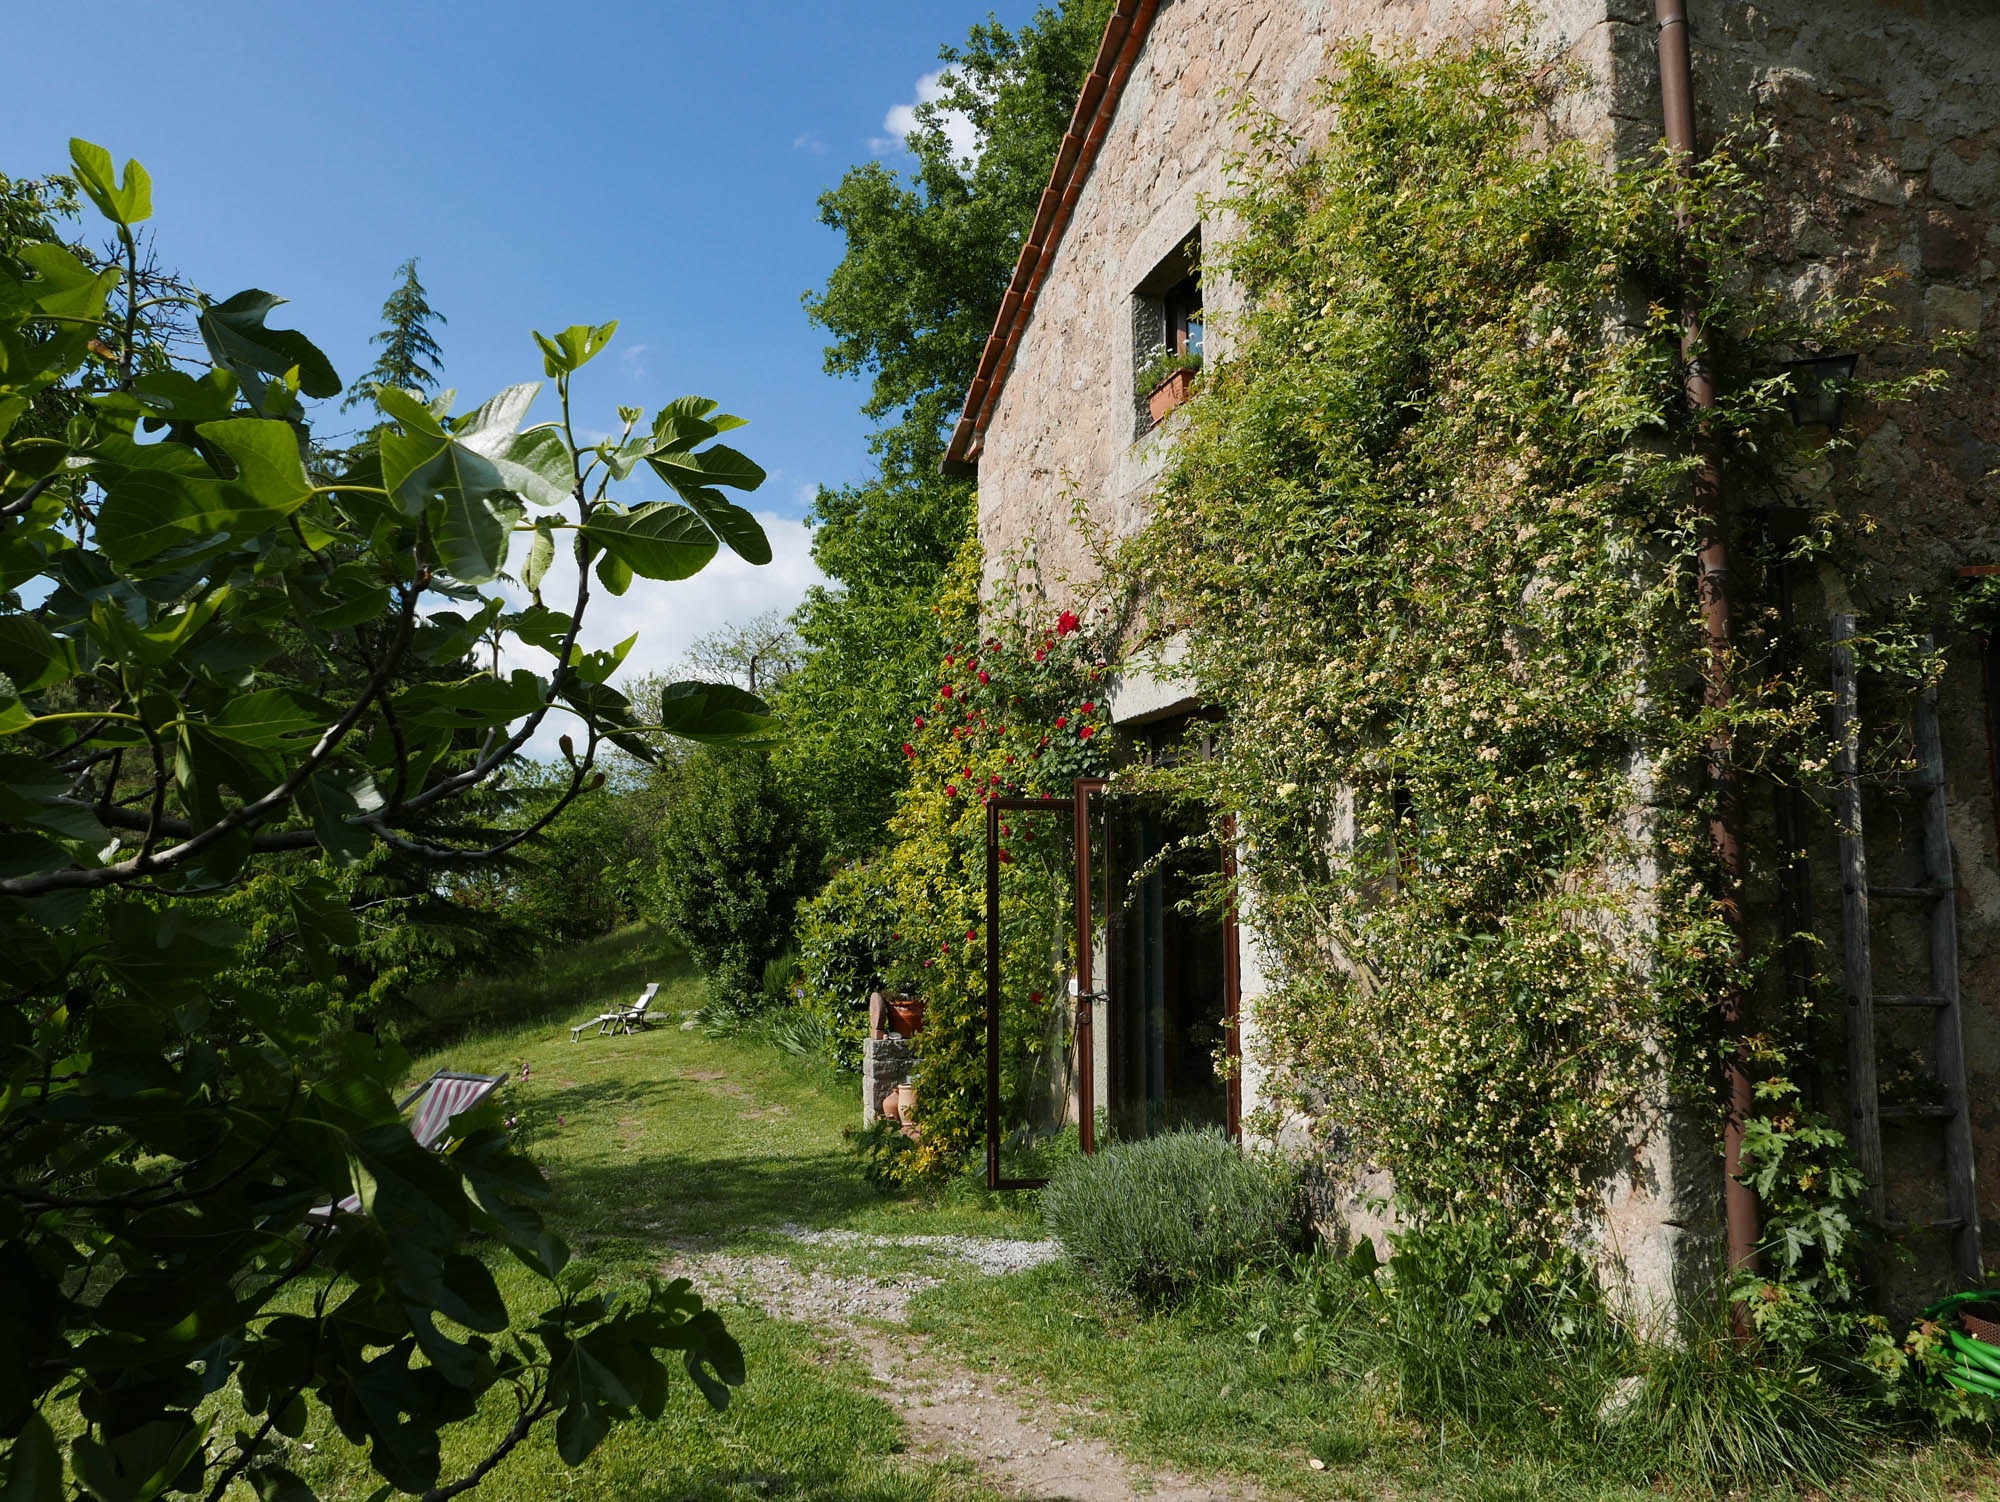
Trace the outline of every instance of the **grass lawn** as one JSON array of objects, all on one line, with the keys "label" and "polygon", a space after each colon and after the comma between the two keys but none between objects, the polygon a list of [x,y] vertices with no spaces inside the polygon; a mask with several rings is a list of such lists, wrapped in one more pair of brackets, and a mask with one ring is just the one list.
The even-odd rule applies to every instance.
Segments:
[{"label": "grass lawn", "polygon": [[[546,1213],[579,1257],[615,1284],[644,1279],[675,1249],[779,1253],[803,1264],[845,1271],[924,1265],[953,1277],[916,1299],[911,1323],[973,1370],[999,1372],[1085,1411],[1085,1421],[1145,1463],[1248,1478],[1272,1498],[1436,1498],[1472,1502],[1656,1498],[1662,1488],[1626,1479],[1608,1458],[1530,1441],[1509,1446],[1450,1425],[1420,1426],[1386,1412],[1380,1378],[1329,1379],[1309,1327],[1274,1285],[1247,1282],[1177,1313],[1147,1314],[1108,1303],[1061,1264],[996,1279],[973,1276],[922,1251],[799,1244],[775,1233],[787,1223],[886,1234],[1042,1235],[1031,1195],[994,1196],[962,1186],[931,1202],[887,1197],[866,1184],[840,1133],[859,1118],[854,1081],[750,1039],[712,1039],[679,1023],[702,998],[699,981],[650,934],[632,930],[585,947],[517,981],[464,986],[425,997],[427,1047],[412,1077],[442,1066],[510,1075],[509,1101],[555,1191]],[[496,1498],[644,1499],[785,1497],[829,1502],[990,1497],[968,1465],[919,1463],[904,1455],[896,1415],[842,1348],[819,1331],[727,1304],[724,1316],[745,1347],[751,1376],[727,1415],[712,1415],[684,1381],[661,1423],[620,1425],[582,1468],[565,1470],[546,1435],[521,1448],[477,1493]],[[2000,1502],[2000,1481],[1990,1461],[1953,1445],[1893,1454],[1841,1496]],[[316,1447],[290,1460],[327,1498],[366,1498],[371,1479],[334,1434],[308,1435]],[[570,1043],[572,1024],[632,999],[649,980],[663,982],[647,1033]],[[513,1417],[500,1396],[448,1446],[445,1475],[461,1474]],[[496,1261],[495,1270],[510,1298],[534,1296],[527,1274]]]},{"label": "grass lawn", "polygon": [[[938,1206],[887,1199],[865,1182],[840,1133],[858,1118],[858,1085],[821,1066],[755,1043],[714,1039],[681,1028],[681,1013],[702,1001],[701,982],[652,933],[631,929],[583,948],[518,980],[468,984],[420,998],[434,1044],[414,1060],[413,1081],[439,1067],[509,1074],[508,1098],[554,1191],[544,1211],[577,1256],[614,1285],[643,1281],[674,1247],[792,1249],[805,1261],[866,1260],[865,1254],[800,1247],[772,1233],[786,1223],[893,1233],[1040,1234],[1031,1211],[972,1195]],[[661,1423],[619,1425],[581,1468],[562,1467],[547,1433],[520,1447],[473,1495],[496,1498],[635,1499],[813,1498],[831,1502],[941,1502],[992,1496],[963,1464],[918,1464],[903,1456],[900,1422],[857,1367],[817,1332],[729,1304],[722,1312],[745,1350],[750,1379],[725,1415],[713,1414],[684,1380]],[[368,1498],[374,1478],[327,1425],[286,1461],[328,1499]],[[570,1026],[633,999],[649,980],[662,982],[649,1031],[571,1044]],[[496,1392],[479,1418],[447,1443],[444,1476],[461,1475],[512,1422],[511,1402]],[[505,1257],[491,1265],[511,1305],[530,1308],[541,1286]]]},{"label": "grass lawn", "polygon": [[[1253,1278],[1176,1312],[1146,1313],[1108,1301],[1061,1263],[998,1279],[954,1281],[917,1297],[910,1325],[934,1337],[969,1367],[1040,1379],[1047,1394],[1088,1410],[1091,1426],[1137,1459],[1196,1473],[1233,1473],[1253,1479],[1272,1497],[1449,1499],[1453,1502],[1629,1502],[1680,1494],[1653,1478],[1627,1479],[1617,1458],[1573,1443],[1566,1448],[1532,1417],[1514,1443],[1456,1425],[1420,1425],[1386,1411],[1383,1380],[1330,1380],[1312,1327],[1297,1325],[1296,1303]],[[1958,1444],[1891,1451],[1838,1495],[1844,1502],[2000,1502],[2000,1472],[1990,1458]],[[1784,1488],[1730,1494],[1743,1499],[1822,1499],[1817,1490]]]}]

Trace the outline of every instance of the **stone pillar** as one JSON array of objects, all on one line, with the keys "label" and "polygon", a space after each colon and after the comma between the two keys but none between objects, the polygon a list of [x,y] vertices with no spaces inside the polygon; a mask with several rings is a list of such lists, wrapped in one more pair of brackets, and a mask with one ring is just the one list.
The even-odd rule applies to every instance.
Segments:
[{"label": "stone pillar", "polygon": [[864,1039],[862,1062],[862,1121],[864,1127],[872,1125],[880,1118],[882,1101],[910,1072],[915,1061],[911,1041],[895,1036]]}]

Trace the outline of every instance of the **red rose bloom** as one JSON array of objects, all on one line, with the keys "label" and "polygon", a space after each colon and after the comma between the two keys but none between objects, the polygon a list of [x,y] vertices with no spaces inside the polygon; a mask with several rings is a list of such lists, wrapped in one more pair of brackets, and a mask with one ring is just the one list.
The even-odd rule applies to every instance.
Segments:
[{"label": "red rose bloom", "polygon": [[1060,614],[1056,630],[1058,636],[1067,635],[1079,629],[1080,623],[1078,616],[1074,612],[1065,610]]},{"label": "red rose bloom", "polygon": [[1094,702],[1087,702],[1079,706],[1078,712],[1081,714],[1088,714],[1095,712],[1096,706]]},{"label": "red rose bloom", "polygon": [[920,715],[915,717],[914,722],[914,728],[920,730],[924,728],[926,723],[924,718]]},{"label": "red rose bloom", "polygon": [[945,793],[947,797],[955,797],[957,793],[957,788],[955,784],[947,784],[945,788]]},{"label": "red rose bloom", "polygon": [[906,742],[902,744],[902,751],[907,757],[915,754],[914,748],[910,743]]},{"label": "red rose bloom", "polygon": [[941,696],[947,699],[952,698],[954,693],[953,686],[947,683],[941,686]]},{"label": "red rose bloom", "polygon": [[985,684],[990,681],[988,673],[984,670],[980,670],[977,675],[980,683]]},{"label": "red rose bloom", "polygon": [[1079,735],[1080,739],[1089,739],[1094,733],[1094,728],[1087,724],[1080,728]]},{"label": "red rose bloom", "polygon": [[1065,728],[1068,722],[1066,716],[1058,716],[1054,723],[1057,729]]}]

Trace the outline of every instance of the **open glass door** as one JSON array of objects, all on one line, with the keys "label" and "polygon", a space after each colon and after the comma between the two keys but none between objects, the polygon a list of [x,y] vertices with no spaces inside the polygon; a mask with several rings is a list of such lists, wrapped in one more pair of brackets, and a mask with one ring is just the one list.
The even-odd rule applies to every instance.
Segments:
[{"label": "open glass door", "polygon": [[1089,935],[1078,915],[1088,909],[1088,836],[1080,836],[1078,799],[1073,798],[993,798],[986,809],[986,1180],[992,1188],[1033,1188],[1045,1183],[1051,1157],[1070,1149],[1066,1137],[1087,1152],[1094,1145]]},{"label": "open glass door", "polygon": [[1052,1156],[1074,1148],[1092,1153],[1103,1139],[1134,1140],[1179,1127],[1211,1125],[1240,1136],[1237,937],[1233,912],[1215,913],[1207,887],[1232,873],[1232,840],[1207,840],[1201,822],[1174,814],[1155,798],[1110,793],[1102,780],[1083,780],[1069,798],[994,798],[986,812],[986,1182],[998,1189],[1042,1186]]},{"label": "open glass door", "polygon": [[1103,1104],[1105,1132],[1116,1140],[1133,1140],[1184,1127],[1215,1126],[1234,1138],[1240,1136],[1240,1058],[1237,935],[1233,911],[1215,911],[1213,885],[1233,875],[1233,852],[1226,824],[1221,842],[1208,838],[1207,820],[1175,811],[1153,796],[1093,792],[1079,797],[1096,835],[1095,949],[1102,978],[1097,1099]]}]

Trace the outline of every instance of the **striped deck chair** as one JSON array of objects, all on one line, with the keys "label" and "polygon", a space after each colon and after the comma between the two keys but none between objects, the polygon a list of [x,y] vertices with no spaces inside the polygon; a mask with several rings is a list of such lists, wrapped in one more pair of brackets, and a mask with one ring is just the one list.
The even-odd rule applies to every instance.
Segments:
[{"label": "striped deck chair", "polygon": [[[420,1146],[436,1149],[444,1145],[452,1118],[480,1103],[507,1081],[508,1076],[473,1074],[441,1069],[417,1086],[398,1106],[404,1112],[416,1103],[416,1113],[409,1123],[411,1133]],[[335,1213],[358,1213],[361,1208],[361,1196],[356,1192],[333,1204],[319,1206],[307,1212],[308,1224],[326,1225]]]},{"label": "striped deck chair", "polygon": [[572,1042],[580,1042],[582,1033],[595,1026],[600,1036],[615,1032],[627,1035],[648,1024],[648,1009],[659,988],[658,982],[648,984],[634,1003],[622,1009],[603,1014],[571,1028]]}]

